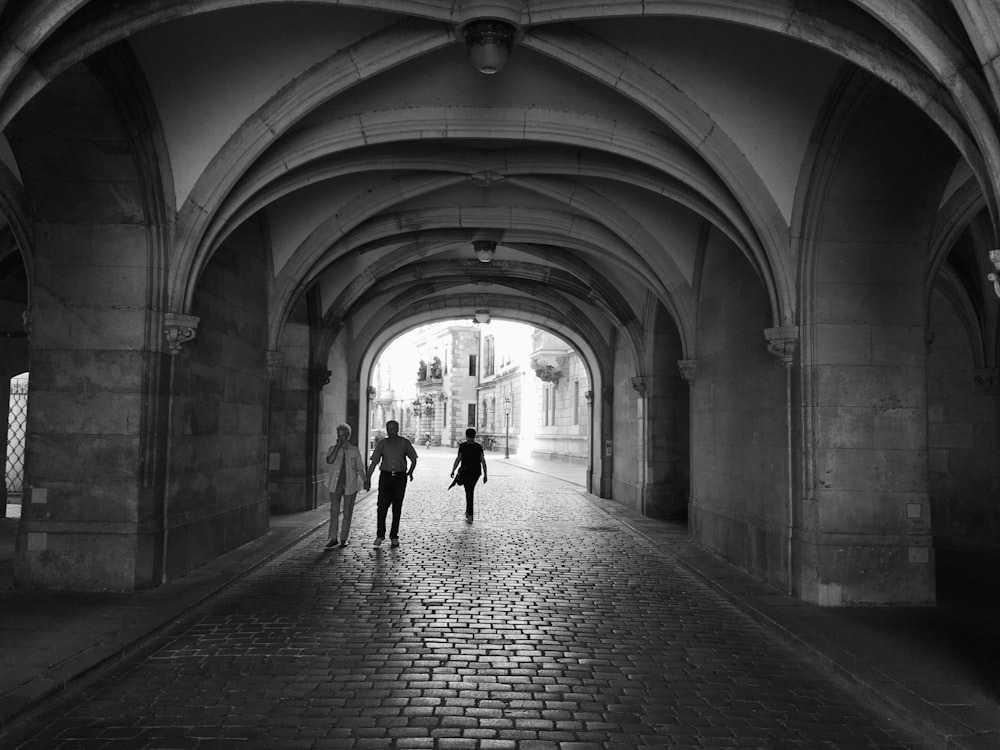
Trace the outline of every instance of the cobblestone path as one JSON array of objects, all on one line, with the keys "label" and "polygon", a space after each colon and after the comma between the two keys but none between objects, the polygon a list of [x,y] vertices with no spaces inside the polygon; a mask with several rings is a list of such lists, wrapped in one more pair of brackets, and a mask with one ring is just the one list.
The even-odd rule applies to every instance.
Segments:
[{"label": "cobblestone path", "polygon": [[571,485],[491,459],[491,483],[479,489],[476,523],[465,524],[462,488],[446,491],[451,453],[423,456],[405,502],[399,549],[373,549],[374,493],[360,502],[350,547],[324,552],[325,535],[312,536],[249,575],[189,617],[152,653],[101,678],[28,740],[9,746],[25,750],[103,748],[368,748],[456,750],[584,750],[653,748],[919,748],[902,730],[872,711],[669,557],[602,512]]}]

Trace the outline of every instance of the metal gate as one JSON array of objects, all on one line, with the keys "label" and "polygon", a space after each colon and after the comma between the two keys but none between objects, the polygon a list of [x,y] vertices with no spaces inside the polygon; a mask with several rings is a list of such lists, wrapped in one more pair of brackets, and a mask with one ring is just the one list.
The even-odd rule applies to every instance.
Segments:
[{"label": "metal gate", "polygon": [[28,394],[28,377],[26,373],[10,380],[9,412],[7,438],[7,449],[5,473],[6,488],[9,495],[20,495],[23,490],[24,473],[23,466],[25,443]]}]

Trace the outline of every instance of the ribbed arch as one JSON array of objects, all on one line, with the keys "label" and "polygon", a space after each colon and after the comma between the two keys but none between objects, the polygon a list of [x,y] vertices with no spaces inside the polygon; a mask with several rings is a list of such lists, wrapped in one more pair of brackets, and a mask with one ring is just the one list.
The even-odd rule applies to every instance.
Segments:
[{"label": "ribbed arch", "polygon": [[976,180],[970,179],[956,190],[940,210],[930,244],[930,255],[925,286],[926,303],[929,307],[931,294],[938,275],[946,259],[958,240],[977,216],[985,210],[985,204],[982,193]]},{"label": "ribbed arch", "polygon": [[994,100],[1000,101],[1000,40],[1000,7],[995,0],[961,0],[953,5],[963,23],[965,32],[969,36],[977,55],[978,60],[992,92]]},{"label": "ribbed arch", "polygon": [[[594,392],[601,393],[606,385],[613,382],[612,359],[606,346],[602,345],[595,348],[588,339],[586,334],[568,327],[539,309],[518,309],[505,314],[502,319],[533,326],[548,332],[567,342],[580,356]],[[351,363],[351,374],[356,376],[359,383],[370,383],[373,366],[389,344],[401,335],[422,325],[455,319],[454,308],[444,300],[437,300],[423,305],[419,311],[414,311],[412,317],[396,320],[386,325],[372,338],[365,341],[356,363]],[[600,424],[600,403],[598,399],[595,403],[594,428]]]},{"label": "ribbed arch", "polygon": [[984,341],[983,333],[978,312],[978,306],[963,283],[948,267],[944,267],[938,275],[938,280],[931,294],[938,294],[950,304],[961,323],[966,335],[969,348],[976,368],[984,368],[989,366]]},{"label": "ribbed arch", "polygon": [[887,6],[883,0],[851,0],[899,37],[946,88],[961,113],[966,132],[970,133],[987,168],[983,169],[974,151],[965,144],[964,139],[956,141],[952,130],[944,129],[969,161],[989,196],[988,207],[994,221],[994,227],[1000,230],[1000,140],[997,130],[996,110],[989,103],[989,89],[985,82],[969,73],[968,68],[971,61],[950,35],[929,14],[918,1],[910,3],[905,14]]},{"label": "ribbed arch", "polygon": [[[586,269],[568,270],[530,263],[507,261],[488,267],[473,263],[457,264],[451,259],[413,263],[395,269],[390,273],[357,278],[330,305],[323,315],[324,328],[335,328],[341,322],[350,318],[353,310],[375,294],[392,295],[398,289],[409,289],[419,282],[422,290],[443,290],[481,282],[496,288],[510,288],[532,296],[538,296],[539,284],[545,288],[545,295],[556,294],[572,299],[581,299],[598,308],[617,326],[631,325],[637,319],[637,312],[611,283]],[[572,264],[572,259],[567,253],[556,259],[560,266]]]},{"label": "ribbed arch", "polygon": [[[526,26],[599,18],[630,17],[688,17],[736,23],[781,34],[825,49],[875,74],[917,102],[952,137],[971,164],[977,160],[966,144],[967,130],[937,104],[944,99],[934,90],[946,85],[952,97],[976,125],[976,139],[991,156],[988,161],[995,165],[995,133],[989,121],[978,116],[983,104],[967,101],[977,86],[969,75],[950,75],[947,69],[964,67],[939,62],[963,57],[917,3],[905,14],[898,14],[879,0],[855,0],[855,4],[883,24],[863,35],[848,27],[856,18],[843,22],[820,15],[787,0],[748,0],[708,3],[678,3],[674,0],[648,0],[640,5],[632,3],[580,2],[572,4],[556,0],[538,0],[523,7],[520,19],[508,19]],[[36,7],[14,20],[11,44],[0,61],[0,93],[5,94],[0,119],[5,125],[23,103],[55,76],[96,51],[150,27],[182,17],[256,3],[252,0],[207,0],[194,6],[190,2],[155,0],[130,3],[90,19],[85,13],[72,16],[86,2],[65,0]],[[331,5],[419,16],[455,24],[476,13],[477,3],[457,5],[446,0],[414,2],[395,0],[329,0]],[[982,24],[995,29],[997,12],[994,5],[967,0],[958,11],[973,31]],[[893,48],[895,39],[901,39],[931,67],[937,78],[932,78]],[[996,87],[996,74],[990,65],[994,57],[983,47],[982,34],[970,33],[989,81]],[[35,55],[33,75],[19,76],[20,89],[10,92],[14,79]],[[58,38],[42,49],[42,44],[55,34]],[[881,29],[883,37],[873,35]]]},{"label": "ribbed arch", "polygon": [[[520,205],[503,208],[510,212],[531,210],[530,194],[539,194],[556,200],[567,206],[566,215],[580,214],[609,233],[615,247],[630,255],[636,254],[643,261],[631,264],[638,275],[655,274],[661,281],[661,288],[683,289],[689,286],[689,282],[672,262],[663,247],[620,206],[590,191],[580,188],[569,189],[565,184],[552,184],[542,180],[514,181],[509,184],[522,186],[529,194]],[[375,217],[373,227],[382,223],[378,217],[393,206],[418,196],[430,196],[444,188],[464,182],[462,178],[418,176],[393,178],[380,190],[367,192],[322,223],[306,238],[289,263],[296,268],[290,272],[294,277],[307,266],[313,269],[337,257],[330,250],[338,248],[337,242],[356,227],[360,228],[369,217]],[[468,207],[460,205],[393,214],[395,222],[408,228],[430,221],[436,222],[435,213],[445,212],[454,215],[458,226],[476,228],[467,221],[472,211],[497,213],[493,207]],[[666,274],[656,272],[657,266],[665,270]]]},{"label": "ribbed arch", "polygon": [[229,139],[197,182],[179,214],[176,238],[176,254],[171,268],[169,293],[171,302],[177,309],[188,309],[194,279],[196,260],[203,263],[206,259],[199,257],[203,236],[209,221],[240,177],[282,133],[319,104],[347,90],[375,74],[389,69],[454,41],[451,36],[439,27],[428,29],[413,22],[403,22],[332,56],[314,66],[272,98]]},{"label": "ribbed arch", "polygon": [[338,154],[333,158],[314,161],[290,172],[275,165],[275,171],[265,176],[253,169],[243,178],[212,219],[202,244],[203,250],[211,254],[229,233],[260,210],[306,186],[350,175],[382,171],[388,173],[403,171],[460,175],[474,184],[476,175],[490,175],[505,180],[536,175],[603,179],[622,183],[678,203],[715,225],[749,256],[755,254],[750,248],[760,244],[744,213],[724,186],[699,163],[691,159],[686,169],[674,176],[600,152],[563,149],[539,153],[528,145],[520,149],[505,149],[499,152],[448,146],[444,143],[426,141],[419,144],[408,143],[403,154],[394,143]]},{"label": "ribbed arch", "polygon": [[[31,240],[30,224],[25,210],[23,189],[15,174],[5,165],[0,162],[0,215],[2,215],[6,230],[10,232],[11,243],[17,250],[25,271],[27,282],[27,309],[31,310],[31,300],[35,278],[34,269],[34,252]],[[0,253],[0,260],[4,259]]]},{"label": "ribbed arch", "polygon": [[[560,246],[604,257],[613,257],[638,280],[651,287],[666,301],[670,296],[669,291],[656,282],[652,270],[638,260],[626,245],[600,225],[578,216],[544,209],[481,207],[467,207],[465,211],[446,206],[440,208],[383,216],[360,227],[342,240],[347,248],[363,246],[380,239],[397,236],[402,230],[406,233],[455,227],[467,227],[471,230],[486,228],[497,230],[515,230],[522,238],[529,239],[533,233],[544,235],[541,239],[557,242]],[[275,335],[283,325],[282,321],[296,298],[326,266],[314,259],[312,266],[288,266],[280,272],[275,282],[272,300],[272,330]],[[405,258],[398,258],[394,265],[402,265],[409,261]]]},{"label": "ribbed arch", "polygon": [[[427,133],[446,133],[449,139],[491,138],[568,145],[608,152],[622,158],[645,163],[681,180],[686,173],[702,171],[678,145],[643,129],[627,127],[618,121],[580,115],[568,121],[563,112],[510,108],[502,112],[431,107],[408,109],[406,121],[400,122],[396,111],[368,112],[300,131],[282,140],[280,153],[262,160],[257,169],[263,173],[295,170],[320,155],[324,156],[362,146],[420,139]],[[781,315],[777,286],[770,268],[788,266],[788,228],[781,219],[775,202],[737,148],[709,119],[702,117],[699,125],[683,127],[719,173],[729,177],[730,183],[739,187],[738,203],[757,206],[748,211],[751,223],[771,250],[766,254],[757,243],[749,247],[755,265],[768,291],[776,319]],[[649,79],[643,87],[636,83],[633,98],[673,126],[679,126],[675,111],[695,112],[692,103],[647,70]],[[622,70],[594,70],[587,65],[581,69],[609,85],[621,80]],[[205,251],[182,247],[174,270],[181,274],[187,256],[203,265]],[[579,46],[572,51],[586,57],[586,50]],[[175,277],[174,294],[178,292],[180,283]],[[185,304],[189,304],[190,288],[185,293]],[[555,50],[549,46],[546,54],[555,55]],[[196,276],[197,267],[191,269],[191,276]]]},{"label": "ribbed arch", "polygon": [[[616,6],[595,2],[566,3],[540,1],[524,7],[519,23],[534,27],[523,42],[539,49],[551,30],[544,25],[591,18],[680,16],[739,23],[780,33],[827,49],[883,78],[919,104],[949,134],[983,181],[990,195],[988,204],[996,222],[1000,156],[994,120],[977,79],[965,73],[964,50],[953,42],[936,21],[918,2],[904,16],[874,0],[854,0],[854,4],[877,23],[886,36],[900,40],[922,60],[933,76],[882,39],[857,33],[829,18],[804,12],[799,4],[775,0],[682,4],[666,0]],[[127,4],[127,8],[106,14],[75,13],[87,4],[80,2],[53,2],[15,15],[12,44],[0,60],[0,91],[6,92],[15,78],[26,88],[5,98],[4,116],[9,118],[31,94],[78,59],[134,32],[174,18],[246,4],[223,0],[198,4],[153,2]],[[338,2],[330,4],[422,16],[436,21],[403,21],[401,28],[424,24],[427,36],[401,52],[398,43],[384,53],[399,62],[456,40],[455,31],[436,22],[460,22],[465,8],[476,8],[472,2],[459,11],[449,2]],[[963,116],[964,124],[959,126],[947,107],[938,109],[942,85]],[[774,266],[774,278],[787,279],[789,259],[772,254],[767,258]],[[991,20],[996,13],[970,3],[965,5],[966,18]],[[756,210],[740,196],[759,229],[767,230],[771,217]],[[33,61],[28,57],[37,54],[37,70],[30,75],[21,75]],[[775,291],[783,308],[789,306],[779,284]],[[414,42],[412,33],[399,34],[396,41]],[[363,66],[340,66],[358,75]],[[627,76],[618,75],[614,81],[631,85]],[[972,133],[978,149],[971,149],[967,133]],[[977,154],[982,153],[990,169],[984,170]],[[387,68],[375,66],[365,72],[371,74]],[[772,248],[775,237],[768,237],[764,245]],[[194,213],[212,209],[203,203]],[[712,162],[723,169],[727,160]],[[430,48],[424,44],[433,37]]]},{"label": "ribbed arch", "polygon": [[[87,4],[88,0],[49,0],[49,2],[39,2],[24,4],[21,12],[14,17],[9,28],[4,30],[5,42],[0,58],[0,98],[5,98],[10,84],[21,71],[30,66],[30,59],[33,53],[79,9]],[[60,73],[85,58],[64,59]],[[3,127],[8,124],[10,120],[4,120]],[[96,49],[86,53],[91,55]]]},{"label": "ribbed arch", "polygon": [[[402,226],[407,236],[423,230],[433,231],[465,226],[475,229],[485,227],[509,231],[521,240],[536,239],[544,244],[555,243],[570,250],[607,256],[609,248],[618,247],[618,260],[626,258],[630,251],[603,227],[578,216],[544,210],[527,210],[511,211],[494,207],[484,207],[463,213],[444,206],[439,212],[425,210],[402,216],[392,215],[380,217],[339,240],[344,252],[390,238],[399,238]],[[300,295],[325,268],[325,264],[317,263],[311,267],[285,268],[276,279],[271,304],[271,340],[276,342],[288,311]],[[633,266],[631,272],[649,286],[653,276],[650,270]],[[410,261],[398,253],[395,260],[385,259],[384,266],[390,271]],[[670,305],[668,291],[661,286],[655,291]]]}]

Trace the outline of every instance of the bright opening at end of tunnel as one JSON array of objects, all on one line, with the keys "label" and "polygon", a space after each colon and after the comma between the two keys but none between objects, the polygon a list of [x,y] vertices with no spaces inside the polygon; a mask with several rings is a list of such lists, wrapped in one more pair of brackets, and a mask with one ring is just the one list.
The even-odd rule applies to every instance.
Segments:
[{"label": "bright opening at end of tunnel", "polygon": [[394,420],[400,423],[400,433],[418,446],[454,448],[465,439],[466,428],[475,428],[477,440],[489,451],[586,466],[590,448],[590,418],[591,382],[583,359],[569,343],[551,333],[523,323],[495,320],[482,324],[474,319],[441,321],[413,329],[392,341],[376,359],[368,389],[370,437],[372,443],[383,434],[386,421]]}]

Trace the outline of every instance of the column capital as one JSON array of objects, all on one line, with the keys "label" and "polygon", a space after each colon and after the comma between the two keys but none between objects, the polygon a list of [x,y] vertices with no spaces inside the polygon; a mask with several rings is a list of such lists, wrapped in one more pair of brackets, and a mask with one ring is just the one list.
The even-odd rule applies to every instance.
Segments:
[{"label": "column capital", "polygon": [[321,366],[309,368],[308,373],[308,380],[310,388],[320,390],[331,381],[332,371]]},{"label": "column capital", "polygon": [[1000,378],[1000,371],[996,368],[977,368],[973,370],[974,381],[978,390],[989,393]]},{"label": "column capital", "polygon": [[284,353],[278,350],[268,350],[266,353],[266,364],[269,378],[274,381],[281,374],[285,364],[285,357]]},{"label": "column capital", "polygon": [[164,332],[167,342],[167,350],[170,355],[175,356],[180,352],[182,345],[195,338],[200,320],[200,317],[170,312],[165,312],[163,318]]},{"label": "column capital", "polygon": [[641,397],[645,397],[646,395],[648,380],[645,376],[635,376],[631,378],[631,383],[633,388]]},{"label": "column capital", "polygon": [[990,261],[996,270],[988,274],[987,277],[993,284],[995,293],[998,298],[1000,298],[1000,249],[996,249],[989,252]]},{"label": "column capital", "polygon": [[798,326],[781,326],[764,329],[764,334],[767,341],[768,352],[778,357],[782,366],[787,367],[792,366],[795,353],[798,347],[799,331]]},{"label": "column capital", "polygon": [[680,375],[683,380],[689,383],[693,382],[697,376],[697,360],[693,359],[689,359],[685,360],[679,360],[677,362]]}]

